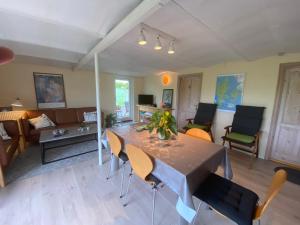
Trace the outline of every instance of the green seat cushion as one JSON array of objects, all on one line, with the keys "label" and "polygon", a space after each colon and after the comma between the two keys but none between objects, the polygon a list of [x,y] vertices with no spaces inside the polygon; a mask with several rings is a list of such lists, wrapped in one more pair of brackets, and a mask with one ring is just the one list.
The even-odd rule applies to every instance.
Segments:
[{"label": "green seat cushion", "polygon": [[203,130],[208,131],[208,126],[204,125],[192,124],[191,123],[186,126],[188,129],[194,128],[198,128]]},{"label": "green seat cushion", "polygon": [[227,133],[226,138],[230,138],[228,139],[239,141],[239,142],[248,144],[252,143],[255,139],[255,137],[242,134],[233,132],[232,132],[228,134]]}]

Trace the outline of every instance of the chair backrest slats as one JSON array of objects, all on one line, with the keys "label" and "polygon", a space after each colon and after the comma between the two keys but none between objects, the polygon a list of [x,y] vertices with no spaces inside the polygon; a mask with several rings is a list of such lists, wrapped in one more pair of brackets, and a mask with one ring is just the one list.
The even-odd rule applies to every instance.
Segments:
[{"label": "chair backrest slats", "polygon": [[194,123],[197,124],[201,125],[213,122],[217,106],[217,104],[205,103],[201,103],[201,101],[198,105],[198,108],[194,119]]},{"label": "chair backrest slats", "polygon": [[236,108],[236,112],[235,112],[233,121],[232,126],[232,132],[235,132],[248,135],[253,136],[259,132],[262,122],[263,118],[263,114],[265,107],[248,106],[242,105],[237,105]]},{"label": "chair backrest slats", "polygon": [[192,128],[190,129],[185,133],[190,136],[191,136],[205,140],[209,141],[209,142],[213,141],[211,140],[211,136],[205,131],[201,129],[197,128]]},{"label": "chair backrest slats", "polygon": [[131,166],[135,174],[141,178],[141,179],[146,180],[146,177],[152,172],[154,165],[153,167],[153,163],[150,157],[141,149],[133,145],[129,144],[127,144],[126,147],[126,152],[128,156]]},{"label": "chair backrest slats", "polygon": [[119,155],[122,149],[122,144],[119,137],[114,133],[111,131],[107,129],[106,132],[107,137],[109,144],[111,150],[113,154],[117,157],[119,157]]},{"label": "chair backrest slats", "polygon": [[255,213],[255,218],[253,219],[257,219],[260,218],[265,211],[268,206],[273,199],[278,193],[287,179],[287,175],[286,171],[281,169],[282,170],[278,170],[273,177],[272,181],[271,186],[270,186],[264,201],[262,204],[258,206]]}]

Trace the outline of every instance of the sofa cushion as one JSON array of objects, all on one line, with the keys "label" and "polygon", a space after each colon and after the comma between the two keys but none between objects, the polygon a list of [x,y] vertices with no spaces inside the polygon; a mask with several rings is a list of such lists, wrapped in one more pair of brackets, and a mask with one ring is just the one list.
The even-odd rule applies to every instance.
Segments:
[{"label": "sofa cushion", "polygon": [[84,112],[84,122],[97,122],[97,112]]},{"label": "sofa cushion", "polygon": [[3,123],[0,123],[0,135],[3,140],[7,140],[11,139],[10,135],[9,137],[4,127]]},{"label": "sofa cushion", "polygon": [[38,117],[42,115],[43,114],[48,115],[46,116],[50,118],[49,119],[55,123],[56,123],[55,114],[54,110],[48,109],[50,110],[31,110],[27,111],[28,120],[29,119],[30,119]]},{"label": "sofa cushion", "polygon": [[6,121],[1,121],[1,124],[2,122],[7,133],[10,137],[16,137],[20,135],[19,125],[18,120],[4,120]]},{"label": "sofa cushion", "polygon": [[96,111],[96,108],[94,107],[85,107],[81,108],[77,108],[76,111],[78,123],[79,121],[80,123],[84,121],[84,115],[83,117],[84,112],[92,112]]},{"label": "sofa cushion", "polygon": [[18,147],[19,141],[18,137],[14,137],[11,139],[3,141],[3,145],[4,149],[5,152],[0,151],[0,162],[1,166],[6,167],[9,163],[15,152]]},{"label": "sofa cushion", "polygon": [[56,120],[56,124],[64,124],[75,123],[79,123],[79,122],[77,118],[76,109],[70,108],[66,109],[56,109],[55,112]]},{"label": "sofa cushion", "polygon": [[47,115],[43,114],[40,116],[35,118],[29,119],[29,123],[33,126],[34,126],[35,129],[38,129],[48,127],[53,127],[56,125],[53,122]]}]

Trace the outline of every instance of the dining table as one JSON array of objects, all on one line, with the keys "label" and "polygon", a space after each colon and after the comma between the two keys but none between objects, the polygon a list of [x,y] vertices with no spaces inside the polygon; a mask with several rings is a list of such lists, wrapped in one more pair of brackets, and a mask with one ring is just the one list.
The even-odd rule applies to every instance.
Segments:
[{"label": "dining table", "polygon": [[[215,172],[220,165],[223,169],[225,178],[230,179],[233,177],[230,160],[227,153],[227,148],[221,145],[210,142],[181,133],[172,136],[171,140],[160,140],[155,132],[151,134],[147,130],[139,131],[140,124],[130,124],[126,125],[110,128],[114,133],[118,135],[124,144],[132,144],[146,152],[152,159],[154,163],[154,167],[152,174],[158,178],[173,191],[179,196],[176,205],[176,209],[180,216],[179,225],[186,225],[191,223],[196,215],[196,210],[193,201],[193,194],[209,174]],[[112,157],[111,164],[112,171],[118,170],[119,161],[117,157]],[[105,132],[104,131],[103,140],[108,149],[110,145],[107,145]]]}]

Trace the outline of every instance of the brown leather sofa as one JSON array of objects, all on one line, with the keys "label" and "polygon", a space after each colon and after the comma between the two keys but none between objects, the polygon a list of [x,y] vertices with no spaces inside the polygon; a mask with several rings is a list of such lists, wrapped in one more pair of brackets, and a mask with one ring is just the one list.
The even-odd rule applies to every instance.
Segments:
[{"label": "brown leather sofa", "polygon": [[9,120],[5,121],[0,121],[3,124],[7,134],[12,138],[8,140],[3,140],[0,136],[0,186],[3,187],[5,186],[4,169],[9,165],[12,160],[14,155],[17,150],[20,151],[19,145],[19,141],[20,135],[19,133],[18,122],[14,120]]},{"label": "brown leather sofa", "polygon": [[[84,112],[91,112],[96,111],[96,107],[86,107],[82,108],[74,108],[54,109],[36,110],[32,110],[26,111],[22,119],[21,120],[21,125],[24,137],[27,142],[34,143],[38,143],[41,130],[49,129],[53,129],[53,127],[44,128],[40,129],[36,129],[29,123],[28,119],[31,119],[39,116],[43,114],[47,115],[55,124],[57,126],[54,128],[63,128],[74,125],[78,125],[82,123],[84,121],[84,117],[83,116]],[[102,111],[101,116],[102,126],[103,128],[104,120],[104,115]]]}]

